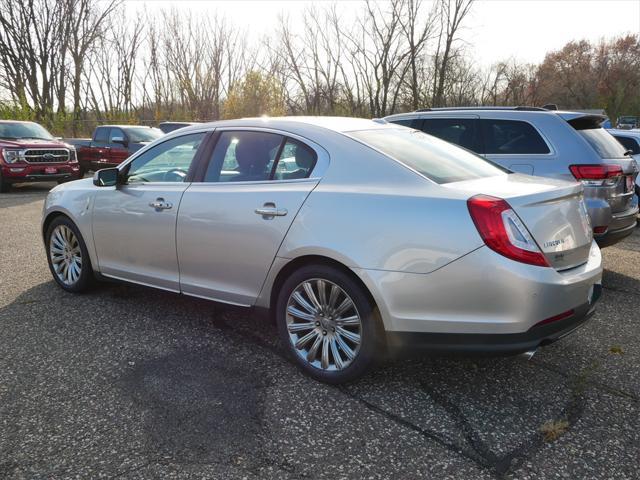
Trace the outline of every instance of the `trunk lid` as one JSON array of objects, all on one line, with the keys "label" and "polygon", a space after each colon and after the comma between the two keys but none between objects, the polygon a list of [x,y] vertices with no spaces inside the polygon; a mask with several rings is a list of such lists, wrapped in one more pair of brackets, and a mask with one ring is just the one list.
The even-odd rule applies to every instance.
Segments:
[{"label": "trunk lid", "polygon": [[583,188],[581,184],[554,179],[517,174],[511,174],[501,177],[492,177],[448,184],[443,186],[466,192],[471,196],[478,194],[488,195],[506,200],[527,228],[552,267],[558,270],[563,270],[575,267],[587,262],[592,242],[592,230],[583,197]]}]

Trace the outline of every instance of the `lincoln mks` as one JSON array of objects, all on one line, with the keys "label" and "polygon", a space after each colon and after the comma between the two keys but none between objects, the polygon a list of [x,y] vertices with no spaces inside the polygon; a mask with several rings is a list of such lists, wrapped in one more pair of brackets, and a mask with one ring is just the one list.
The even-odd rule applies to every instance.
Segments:
[{"label": "lincoln mks", "polygon": [[44,206],[42,231],[50,269],[57,285],[70,292],[83,292],[96,277],[122,280],[230,304],[271,310],[286,350],[299,367],[318,380],[335,383],[349,381],[363,374],[385,350],[423,348],[428,352],[523,353],[554,341],[578,328],[591,315],[600,292],[601,256],[593,237],[580,183],[513,173],[463,149],[418,131],[386,122],[356,119],[291,117],[247,119],[195,125],[172,132],[141,149],[116,168],[101,169],[93,177],[58,186],[51,191]]}]

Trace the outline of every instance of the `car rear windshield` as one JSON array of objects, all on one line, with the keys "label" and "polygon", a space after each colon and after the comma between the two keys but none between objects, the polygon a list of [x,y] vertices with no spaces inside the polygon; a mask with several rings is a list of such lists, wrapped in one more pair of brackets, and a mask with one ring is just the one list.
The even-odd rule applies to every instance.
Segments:
[{"label": "car rear windshield", "polygon": [[609,132],[602,128],[598,127],[599,128],[576,129],[581,136],[587,141],[598,154],[603,159],[624,158],[626,150]]},{"label": "car rear windshield", "polygon": [[143,142],[150,142],[162,136],[163,136],[163,132],[157,128],[137,127],[132,128],[127,128],[126,131],[130,141],[134,143]]},{"label": "car rear windshield", "polygon": [[41,125],[34,123],[17,123],[0,123],[0,138],[9,140],[22,139],[40,139],[49,140],[53,139],[52,135],[43,127]]},{"label": "car rear windshield", "polygon": [[405,128],[401,129],[380,129],[349,132],[350,136],[376,149],[415,170],[426,177],[440,184],[501,175],[506,174],[505,170],[486,160],[464,149],[419,131]]}]

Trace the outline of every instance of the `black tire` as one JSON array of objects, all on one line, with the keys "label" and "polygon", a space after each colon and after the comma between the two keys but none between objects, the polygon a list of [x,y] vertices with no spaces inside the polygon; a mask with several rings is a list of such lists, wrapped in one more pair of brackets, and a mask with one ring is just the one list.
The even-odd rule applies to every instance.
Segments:
[{"label": "black tire", "polygon": [[[280,338],[288,355],[301,370],[313,378],[322,382],[333,384],[339,384],[353,381],[366,373],[380,357],[384,335],[384,330],[376,308],[369,296],[362,286],[347,273],[337,268],[321,264],[304,266],[293,273],[285,280],[280,289],[277,296],[275,317]],[[339,370],[326,370],[311,364],[299,354],[289,335],[287,317],[287,308],[289,300],[294,291],[305,281],[320,279],[331,282],[339,287],[349,296],[355,305],[361,321],[359,348],[355,357],[348,365]]]},{"label": "black tire", "polygon": [[10,183],[3,180],[1,176],[0,177],[0,193],[5,193],[9,192],[11,188],[11,184]]},{"label": "black tire", "polygon": [[[86,292],[93,284],[94,280],[94,275],[86,245],[78,228],[67,216],[57,216],[48,227],[45,236],[45,248],[49,267],[52,275],[57,284],[63,289],[69,292],[76,293]],[[56,271],[52,259],[51,244],[52,240],[51,238],[55,230],[61,226],[65,226],[72,231],[77,239],[81,255],[81,270],[77,280],[70,284],[63,282]]]}]

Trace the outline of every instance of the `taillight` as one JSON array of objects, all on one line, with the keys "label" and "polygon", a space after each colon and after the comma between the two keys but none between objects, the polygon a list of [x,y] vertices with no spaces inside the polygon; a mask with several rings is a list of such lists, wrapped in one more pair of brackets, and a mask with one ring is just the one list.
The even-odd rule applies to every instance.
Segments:
[{"label": "taillight", "polygon": [[502,199],[485,195],[477,195],[467,200],[468,208],[472,219],[482,239],[489,248],[506,257],[527,264],[547,267],[549,264],[524,224],[506,201]]},{"label": "taillight", "polygon": [[616,184],[618,180],[623,174],[622,168],[620,165],[608,164],[599,164],[597,165],[572,165],[569,167],[571,172],[575,178],[586,186],[611,186]]}]

